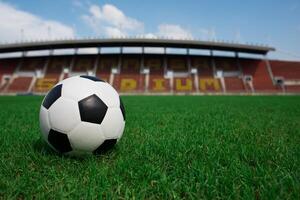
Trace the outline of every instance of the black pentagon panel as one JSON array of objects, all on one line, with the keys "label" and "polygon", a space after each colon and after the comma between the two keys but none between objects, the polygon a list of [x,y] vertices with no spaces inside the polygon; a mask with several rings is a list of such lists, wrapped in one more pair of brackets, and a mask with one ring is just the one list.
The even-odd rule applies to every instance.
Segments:
[{"label": "black pentagon panel", "polygon": [[96,95],[94,94],[78,102],[81,119],[82,121],[92,123],[101,124],[104,118],[108,108],[104,102]]},{"label": "black pentagon panel", "polygon": [[106,82],[96,77],[92,76],[83,75],[79,77],[84,78],[97,82]]},{"label": "black pentagon panel", "polygon": [[49,142],[55,149],[61,153],[66,153],[72,151],[71,145],[70,143],[67,135],[51,129],[48,136],[48,140]]},{"label": "black pentagon panel", "polygon": [[123,116],[124,122],[126,120],[125,109],[124,105],[120,97],[120,108]]},{"label": "black pentagon panel", "polygon": [[99,154],[104,153],[111,149],[112,149],[113,146],[117,143],[117,139],[107,139],[109,140],[105,140],[93,153],[95,154]]},{"label": "black pentagon panel", "polygon": [[47,109],[49,109],[54,102],[60,97],[61,97],[62,85],[60,85],[62,84],[58,85],[51,89],[50,91],[45,98],[42,105]]}]

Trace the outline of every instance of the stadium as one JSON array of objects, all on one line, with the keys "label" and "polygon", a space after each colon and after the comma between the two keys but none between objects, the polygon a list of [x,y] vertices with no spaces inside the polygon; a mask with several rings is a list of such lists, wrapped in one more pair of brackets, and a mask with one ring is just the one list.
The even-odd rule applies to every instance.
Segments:
[{"label": "stadium", "polygon": [[201,1],[194,0],[176,1],[166,0],[158,2],[130,0],[99,1],[95,0],[39,1],[0,0],[0,199],[212,199],[300,199],[300,86],[299,35],[300,3],[294,0],[285,1],[255,0],[239,3],[235,1]]},{"label": "stadium", "polygon": [[[105,80],[115,87],[120,92],[126,94],[151,94],[155,93],[166,94],[208,94],[212,93],[223,94],[287,94],[300,92],[300,62],[269,60],[266,54],[276,49],[272,47],[231,43],[188,40],[152,39],[127,38],[129,39],[94,39],[51,41],[32,42],[0,45],[0,53],[6,55],[10,53],[18,53],[19,57],[0,60],[1,94],[44,94],[58,82],[70,76],[83,75],[90,75],[97,76]],[[35,55],[42,51],[44,55]]]}]

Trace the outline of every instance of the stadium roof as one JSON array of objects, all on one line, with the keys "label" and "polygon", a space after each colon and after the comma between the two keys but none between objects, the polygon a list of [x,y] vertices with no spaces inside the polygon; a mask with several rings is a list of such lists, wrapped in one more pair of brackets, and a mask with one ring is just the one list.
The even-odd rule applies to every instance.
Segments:
[{"label": "stadium roof", "polygon": [[209,41],[187,40],[161,39],[132,38],[116,38],[112,39],[78,39],[62,40],[44,41],[26,42],[20,43],[0,44],[0,53],[7,53],[25,51],[41,50],[58,49],[78,48],[101,47],[152,47],[181,48],[198,49],[211,50],[228,51],[245,53],[262,54],[266,54],[270,51],[275,51],[275,48],[271,47],[256,45],[241,44],[233,43],[221,42]]}]

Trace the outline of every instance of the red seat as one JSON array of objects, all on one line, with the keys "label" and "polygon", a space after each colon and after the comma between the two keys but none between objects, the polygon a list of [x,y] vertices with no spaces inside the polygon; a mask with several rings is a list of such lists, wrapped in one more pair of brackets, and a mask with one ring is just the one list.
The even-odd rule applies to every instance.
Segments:
[{"label": "red seat", "polygon": [[228,92],[245,92],[245,87],[242,79],[238,77],[226,77],[224,78],[225,82],[226,90]]},{"label": "red seat", "polygon": [[193,69],[194,68],[198,69],[198,73],[200,77],[212,77],[213,75],[213,68],[211,64],[211,59],[208,57],[195,57],[191,59],[191,64]]},{"label": "red seat", "polygon": [[170,81],[169,79],[165,79],[163,75],[154,74],[150,74],[149,83],[149,91],[152,92],[170,92],[171,90],[170,85]]},{"label": "red seat", "polygon": [[215,58],[214,57],[216,68],[217,70],[221,70],[225,72],[230,71],[239,71],[239,69],[236,58],[219,57]]},{"label": "red seat", "polygon": [[286,92],[287,92],[290,93],[288,92],[293,93],[300,93],[300,85],[292,85],[290,86],[286,86]]},{"label": "red seat", "polygon": [[240,61],[244,75],[251,75],[253,78],[253,86],[255,91],[258,92],[279,92],[279,90],[273,83],[267,68],[266,62],[262,60],[250,59],[241,59]]},{"label": "red seat", "polygon": [[270,62],[273,74],[276,77],[282,77],[286,80],[300,80],[300,62],[279,61],[278,61],[272,61]]},{"label": "red seat", "polygon": [[34,71],[38,69],[44,69],[42,68],[46,65],[45,64],[46,59],[44,58],[25,58],[21,65],[20,69],[18,70],[23,71]]},{"label": "red seat", "polygon": [[188,68],[186,58],[185,56],[170,56],[168,59],[168,69],[169,69],[175,72],[188,72]]},{"label": "red seat", "polygon": [[72,69],[73,72],[87,72],[88,70],[92,70],[94,68],[94,64],[96,60],[96,56],[85,55],[81,55],[76,57],[74,65]]},{"label": "red seat", "polygon": [[16,77],[18,78],[14,78],[14,79],[10,85],[8,87],[7,92],[28,92],[28,90],[32,81],[32,77]]},{"label": "red seat", "polygon": [[2,79],[3,75],[7,74],[8,75],[12,75],[16,68],[19,62],[19,59],[1,59],[0,62],[0,82]]},{"label": "red seat", "polygon": [[146,56],[144,62],[144,66],[150,70],[150,74],[152,74],[163,75],[164,71],[163,64],[163,60],[162,56],[156,55],[152,55],[150,56]]},{"label": "red seat", "polygon": [[118,66],[118,59],[114,56],[109,56],[101,55],[99,58],[98,64],[97,67],[96,76],[103,80],[108,81],[109,81],[109,77],[111,73],[112,68],[117,68]]},{"label": "red seat", "polygon": [[71,61],[71,57],[63,56],[59,56],[51,58],[47,69],[46,74],[49,74],[54,75],[52,74],[60,75],[62,72],[63,68],[69,68],[70,66]]}]

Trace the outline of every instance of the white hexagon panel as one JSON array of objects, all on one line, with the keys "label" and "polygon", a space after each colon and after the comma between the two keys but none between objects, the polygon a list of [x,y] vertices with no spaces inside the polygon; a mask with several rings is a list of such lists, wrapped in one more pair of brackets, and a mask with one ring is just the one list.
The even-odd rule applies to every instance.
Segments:
[{"label": "white hexagon panel", "polygon": [[64,133],[68,133],[70,131],[75,127],[81,122],[80,115],[77,102],[61,97],[49,108],[49,116],[51,128],[55,130],[60,131]]}]

